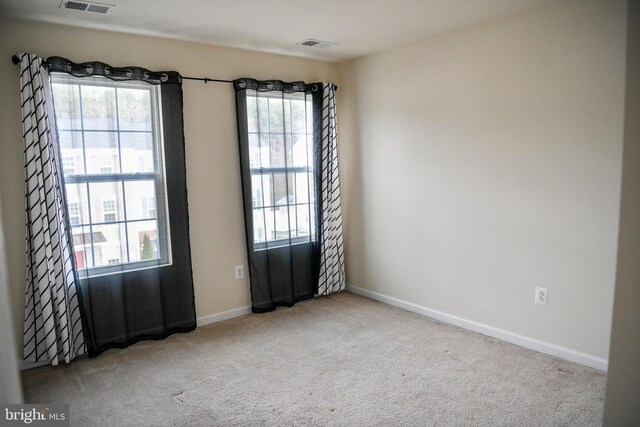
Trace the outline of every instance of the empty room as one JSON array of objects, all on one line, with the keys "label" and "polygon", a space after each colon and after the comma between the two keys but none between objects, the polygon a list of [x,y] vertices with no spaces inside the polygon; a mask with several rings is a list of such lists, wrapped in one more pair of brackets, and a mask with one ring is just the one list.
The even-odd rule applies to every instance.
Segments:
[{"label": "empty room", "polygon": [[640,12],[640,2],[617,0],[355,0],[297,1],[1,0],[0,15],[0,426],[640,426]]}]

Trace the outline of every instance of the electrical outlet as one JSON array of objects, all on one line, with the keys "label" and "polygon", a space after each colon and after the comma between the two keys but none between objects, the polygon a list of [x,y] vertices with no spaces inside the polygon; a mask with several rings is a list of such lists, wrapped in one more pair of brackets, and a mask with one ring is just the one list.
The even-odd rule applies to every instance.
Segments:
[{"label": "electrical outlet", "polygon": [[545,305],[547,305],[547,299],[548,297],[547,292],[547,288],[537,287],[535,289],[535,295],[534,302],[538,304]]},{"label": "electrical outlet", "polygon": [[236,265],[235,268],[235,279],[240,279],[244,278],[244,265]]}]

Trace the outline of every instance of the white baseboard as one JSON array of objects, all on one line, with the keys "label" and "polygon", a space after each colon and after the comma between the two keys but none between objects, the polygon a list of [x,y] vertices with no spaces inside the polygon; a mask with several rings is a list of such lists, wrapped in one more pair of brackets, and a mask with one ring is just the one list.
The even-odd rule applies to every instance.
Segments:
[{"label": "white baseboard", "polygon": [[346,290],[353,293],[415,313],[482,334],[526,348],[550,355],[572,362],[588,366],[603,371],[607,371],[608,365],[608,360],[592,355],[555,345],[511,332],[442,312],[372,291],[347,284]]},{"label": "white baseboard", "polygon": [[200,317],[197,318],[197,325],[198,327],[222,321],[230,319],[252,313],[251,306],[245,306],[226,311]]}]

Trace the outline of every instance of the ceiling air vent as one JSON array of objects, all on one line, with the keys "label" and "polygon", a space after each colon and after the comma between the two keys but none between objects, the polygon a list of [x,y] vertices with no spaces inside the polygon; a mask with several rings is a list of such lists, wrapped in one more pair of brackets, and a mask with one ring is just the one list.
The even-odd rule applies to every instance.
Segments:
[{"label": "ceiling air vent", "polygon": [[324,48],[329,47],[336,44],[335,42],[331,42],[318,40],[314,39],[307,39],[303,41],[296,44],[300,46],[319,48]]},{"label": "ceiling air vent", "polygon": [[61,4],[60,3],[60,8],[80,11],[97,13],[102,14],[108,14],[112,12],[114,5],[98,3],[93,2],[75,1],[67,1],[63,0]]}]

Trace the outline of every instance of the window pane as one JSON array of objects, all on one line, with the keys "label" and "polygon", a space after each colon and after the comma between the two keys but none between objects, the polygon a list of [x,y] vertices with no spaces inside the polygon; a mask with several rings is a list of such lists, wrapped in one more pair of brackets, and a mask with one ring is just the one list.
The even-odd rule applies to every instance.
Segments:
[{"label": "window pane", "polygon": [[251,96],[247,95],[246,99],[247,105],[247,116],[248,132],[251,133],[258,132],[258,117],[257,104],[255,96]]},{"label": "window pane", "polygon": [[87,169],[87,174],[105,174],[120,173],[117,132],[85,132],[85,142]]},{"label": "window pane", "polygon": [[74,175],[79,175],[84,174],[84,166],[82,132],[62,131],[58,131],[59,139],[60,152],[62,159],[63,172],[65,176]]},{"label": "window pane", "polygon": [[146,180],[144,181],[133,181],[125,182],[126,207],[127,213],[127,220],[149,219],[153,219],[157,218],[156,196],[154,180]]},{"label": "window pane", "polygon": [[119,130],[141,130],[150,131],[152,128],[152,121],[150,95],[150,91],[146,89],[126,88],[117,88],[118,102]]},{"label": "window pane", "polygon": [[54,103],[57,126],[59,130],[80,129],[81,125],[79,94],[79,86],[66,84],[53,84],[52,87],[53,95],[55,99],[55,105]]},{"label": "window pane", "polygon": [[253,229],[254,243],[265,243],[266,231],[264,217],[265,219],[265,213],[264,209],[253,209]]},{"label": "window pane", "polygon": [[270,144],[269,143],[269,134],[268,133],[264,134],[259,134],[260,162],[260,167],[267,168],[271,167],[271,152],[269,148]]},{"label": "window pane", "polygon": [[[93,263],[92,240],[90,231],[90,227],[72,227],[72,233],[74,254],[76,265],[78,269],[90,268],[93,267]],[[94,236],[94,240],[98,241],[103,238],[99,236]]]},{"label": "window pane", "polygon": [[76,149],[82,150],[83,146],[82,139],[82,133],[79,131],[61,131],[61,129],[58,133],[59,139],[59,144],[61,151]]},{"label": "window pane", "polygon": [[288,211],[289,219],[289,227],[291,234],[291,238],[293,238],[297,237],[297,216],[296,218],[297,212],[296,207],[295,205],[288,208],[289,212]]},{"label": "window pane", "polygon": [[309,219],[310,211],[310,206],[307,204],[304,204],[295,206],[297,213],[297,218],[296,229],[298,237],[307,236],[310,234],[310,217]]},{"label": "window pane", "polygon": [[83,85],[81,90],[83,122],[84,129],[91,130],[96,129],[117,130],[116,113],[115,88],[110,87]]},{"label": "window pane", "polygon": [[263,206],[274,206],[273,182],[271,174],[264,174],[262,176],[262,180],[263,202],[264,200]]},{"label": "window pane", "polygon": [[150,172],[154,172],[156,164],[153,145],[153,134],[150,132],[120,132],[120,139],[122,158],[122,165],[123,173]]},{"label": "window pane", "polygon": [[288,136],[287,143],[287,154],[288,152],[287,163],[288,167],[306,167],[311,166],[308,164],[307,149],[307,143],[305,134],[292,134]]},{"label": "window pane", "polygon": [[126,246],[126,229],[124,224],[120,223],[119,224],[97,225],[93,225],[93,243],[95,262],[96,267],[109,265],[113,265],[115,260],[120,260],[116,263],[122,263],[127,261]]},{"label": "window pane", "polygon": [[[268,98],[269,106],[269,133],[284,133],[283,112],[283,100],[280,98],[272,98]],[[263,128],[261,131],[264,132]]]},{"label": "window pane", "polygon": [[269,142],[270,154],[270,167],[275,168],[284,168],[286,164],[285,161],[285,139],[283,134],[271,134]]},{"label": "window pane", "polygon": [[267,242],[278,240],[276,232],[276,221],[275,217],[277,208],[264,208],[265,227]]},{"label": "window pane", "polygon": [[285,134],[285,147],[286,165],[288,168],[293,167],[294,163],[293,152],[292,147],[293,149],[294,142],[291,134]]},{"label": "window pane", "polygon": [[309,179],[309,174],[305,172],[300,173],[295,173],[295,203],[309,203],[309,184],[308,177]]},{"label": "window pane", "polygon": [[309,195],[308,195],[310,203],[311,201],[312,203],[315,199],[315,185],[316,185],[313,172],[310,172],[306,175],[308,175],[308,181],[310,185],[308,187]]},{"label": "window pane", "polygon": [[292,133],[306,133],[306,125],[305,118],[306,120],[305,109],[306,103],[302,100],[291,100],[291,115]]},{"label": "window pane", "polygon": [[292,130],[292,124],[291,122],[292,118],[291,113],[291,100],[289,99],[284,99],[283,102],[283,119],[284,127],[283,131],[287,134],[291,134]]},{"label": "window pane", "polygon": [[124,206],[122,192],[122,184],[119,180],[114,182],[89,183],[89,194],[91,203],[92,223],[98,223],[120,221],[124,221]]},{"label": "window pane", "polygon": [[259,132],[264,133],[269,133],[269,126],[268,103],[268,98],[259,96],[256,99],[257,110],[258,122],[258,128]]},{"label": "window pane", "polygon": [[307,151],[306,149],[307,157],[307,163],[309,168],[312,169],[315,167],[314,160],[314,153],[313,140],[312,135],[308,134],[306,138],[307,144]]},{"label": "window pane", "polygon": [[[89,224],[90,222],[87,192],[87,185],[83,183],[84,184],[66,184],[65,187],[67,199],[67,205],[68,207],[71,225]],[[75,207],[72,214],[72,204]]]},{"label": "window pane", "polygon": [[[248,134],[249,150],[249,154],[250,168],[258,168],[263,167],[261,158],[262,154],[262,148],[260,145],[260,139],[258,133]],[[264,151],[267,151],[266,146]],[[264,162],[266,167],[267,162]]]},{"label": "window pane", "polygon": [[160,258],[157,221],[153,220],[148,221],[139,221],[127,223],[128,228],[130,261],[146,261]]},{"label": "window pane", "polygon": [[262,175],[252,175],[252,205],[255,209],[255,207],[260,207],[264,206],[263,189],[262,184],[263,180],[262,179]]},{"label": "window pane", "polygon": [[283,173],[279,173],[277,174],[273,174],[274,185],[274,189],[275,205],[287,205],[293,199],[292,195],[288,194],[287,181],[287,175]]},{"label": "window pane", "polygon": [[275,240],[290,239],[289,230],[289,208],[285,206],[275,208],[275,219],[276,225],[275,236]]}]

